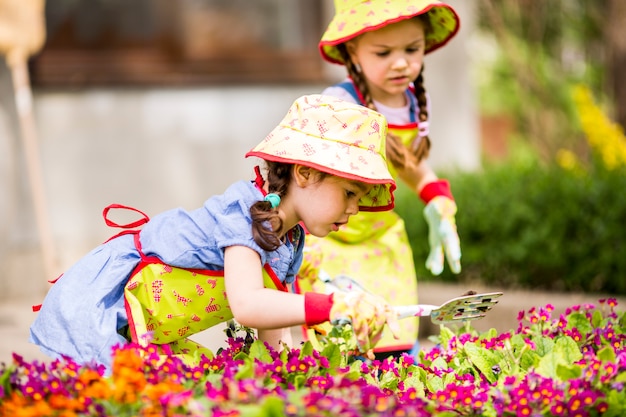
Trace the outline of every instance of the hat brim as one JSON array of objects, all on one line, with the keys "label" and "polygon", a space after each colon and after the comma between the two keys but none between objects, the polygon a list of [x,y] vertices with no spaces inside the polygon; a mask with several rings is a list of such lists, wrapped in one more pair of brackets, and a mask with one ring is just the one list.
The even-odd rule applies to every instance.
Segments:
[{"label": "hat brim", "polygon": [[[245,157],[257,157],[270,161],[304,165],[329,174],[374,185],[368,194],[359,201],[359,209],[363,211],[385,211],[394,208],[394,197],[393,192],[396,188],[396,184],[387,167],[386,162],[378,153],[340,142],[328,141],[321,143],[312,141],[300,132],[292,131],[286,126],[278,126],[263,142],[247,153]],[[305,157],[298,157],[304,148],[312,149]],[[281,150],[281,157],[270,150],[279,146]]]},{"label": "hat brim", "polygon": [[368,21],[361,21],[355,20],[350,8],[336,13],[322,37],[318,47],[321,55],[326,61],[337,64],[345,64],[337,46],[346,42],[364,33],[376,30],[393,23],[412,18],[419,15],[428,14],[433,30],[426,35],[426,54],[430,53],[443,46],[460,30],[460,20],[455,10],[447,4],[434,2],[420,9],[408,3],[394,2],[387,2],[384,8],[367,15]]}]

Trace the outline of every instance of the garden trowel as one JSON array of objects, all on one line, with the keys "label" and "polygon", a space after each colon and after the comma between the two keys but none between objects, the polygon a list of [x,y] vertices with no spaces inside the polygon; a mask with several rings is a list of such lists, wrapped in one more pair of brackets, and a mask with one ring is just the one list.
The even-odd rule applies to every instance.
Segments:
[{"label": "garden trowel", "polygon": [[[396,306],[395,309],[398,313],[398,319],[421,316],[430,316],[433,323],[440,324],[471,321],[484,317],[489,310],[499,301],[496,299],[504,294],[501,292],[494,292],[478,294],[471,292],[469,294],[451,299],[440,305],[416,304],[417,305]],[[345,275],[339,275],[332,279],[325,271],[320,271],[319,275],[319,279],[324,282],[326,288],[326,292],[330,293],[336,291],[347,292],[356,290],[361,291],[368,292],[363,286],[350,277]]]}]

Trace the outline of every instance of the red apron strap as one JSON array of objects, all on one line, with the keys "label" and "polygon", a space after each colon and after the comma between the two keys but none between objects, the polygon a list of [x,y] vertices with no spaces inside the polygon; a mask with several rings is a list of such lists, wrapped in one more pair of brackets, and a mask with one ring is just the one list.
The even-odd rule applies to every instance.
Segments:
[{"label": "red apron strap", "polygon": [[[145,225],[149,221],[149,217],[141,211],[135,208],[119,204],[112,204],[104,208],[103,215],[105,222],[109,227],[113,227],[125,229],[131,229]],[[119,224],[109,219],[107,214],[113,209],[123,209],[133,211],[140,214],[142,216],[139,220],[126,224]],[[143,261],[146,258],[141,249],[141,244],[139,238],[139,234],[140,230],[135,229],[133,230],[125,230],[109,238],[105,243],[120,236],[128,234],[134,234],[134,239],[136,247]],[[32,305],[32,309],[35,313],[40,310],[43,304]],[[55,279],[48,281],[52,284],[56,283],[61,278],[63,274],[61,274]]]},{"label": "red apron strap", "polygon": [[[145,224],[149,221],[149,217],[141,211],[135,208],[118,204],[111,204],[103,209],[103,216],[107,225],[111,227],[123,228],[124,229],[129,229],[141,226]],[[127,224],[121,225],[112,221],[108,219],[108,212],[113,209],[123,209],[133,211],[138,213],[142,215],[142,218],[136,221]]]},{"label": "red apron strap", "polygon": [[142,250],[142,246],[140,240],[140,235],[138,229],[137,231],[133,231],[134,233],[134,240],[135,246],[140,255],[142,259],[142,260],[146,261],[146,257],[143,252]]},{"label": "red apron strap", "polygon": [[[145,225],[149,221],[149,217],[141,211],[135,208],[123,205],[117,204],[111,204],[103,209],[103,215],[105,222],[108,226],[113,227],[125,229],[131,229]],[[123,209],[133,211],[137,213],[141,214],[142,217],[138,220],[127,224],[119,224],[113,221],[108,218],[109,211],[113,209]],[[133,230],[124,230],[108,239],[105,243],[113,239],[123,235],[130,234],[135,234],[137,237],[139,232],[138,228]],[[137,244],[138,239],[136,239]],[[140,245],[138,248],[140,249]]]},{"label": "red apron strap", "polygon": [[264,189],[265,181],[262,176],[260,171],[260,167],[255,165],[254,169],[256,176],[254,181],[255,185],[259,191],[260,191],[265,197],[266,193]]}]

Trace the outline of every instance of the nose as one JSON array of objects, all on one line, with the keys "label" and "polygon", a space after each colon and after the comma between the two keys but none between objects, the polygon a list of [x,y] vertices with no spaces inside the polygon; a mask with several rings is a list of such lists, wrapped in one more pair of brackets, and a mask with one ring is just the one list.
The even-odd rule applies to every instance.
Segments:
[{"label": "nose", "polygon": [[346,209],[346,214],[350,215],[354,215],[358,213],[359,211],[359,201],[353,199],[353,200],[350,201]]},{"label": "nose", "polygon": [[393,63],[392,68],[395,69],[402,69],[407,67],[408,66],[408,62],[407,58],[403,55],[401,56],[399,56]]}]

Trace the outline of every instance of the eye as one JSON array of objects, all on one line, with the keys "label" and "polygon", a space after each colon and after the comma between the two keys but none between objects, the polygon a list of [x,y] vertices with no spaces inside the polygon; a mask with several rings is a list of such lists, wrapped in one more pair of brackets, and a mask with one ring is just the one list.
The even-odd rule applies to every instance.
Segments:
[{"label": "eye", "polygon": [[388,51],[381,51],[374,53],[377,55],[375,56],[381,57],[385,57],[389,55],[391,53]]},{"label": "eye", "polygon": [[410,48],[406,48],[406,52],[410,54],[416,53],[420,51],[422,49],[419,47],[408,47]]}]

